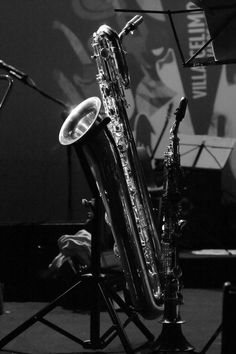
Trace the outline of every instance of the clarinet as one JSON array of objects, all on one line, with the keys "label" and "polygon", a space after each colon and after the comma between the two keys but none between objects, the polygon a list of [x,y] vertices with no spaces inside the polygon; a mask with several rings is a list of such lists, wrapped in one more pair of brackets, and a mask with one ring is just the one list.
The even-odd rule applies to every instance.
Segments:
[{"label": "clarinet", "polygon": [[181,199],[181,170],[179,148],[178,128],[180,123],[184,117],[188,100],[183,96],[175,113],[175,120],[170,130],[169,144],[164,154],[164,191],[162,201],[162,227],[161,238],[162,260],[162,279],[164,291],[164,311],[163,318],[161,322],[163,326],[162,331],[155,343],[155,352],[163,351],[174,352],[179,352],[192,351],[193,347],[188,342],[185,338],[182,333],[181,325],[183,322],[180,315],[179,307],[183,302],[180,290],[180,278],[182,273],[178,263],[178,239],[180,235],[181,209],[180,203]]}]

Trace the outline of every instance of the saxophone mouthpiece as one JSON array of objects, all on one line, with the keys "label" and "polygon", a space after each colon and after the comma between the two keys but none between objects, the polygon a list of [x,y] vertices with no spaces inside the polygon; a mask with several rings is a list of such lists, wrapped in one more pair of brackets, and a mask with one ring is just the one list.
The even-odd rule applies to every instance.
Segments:
[{"label": "saxophone mouthpiece", "polygon": [[180,122],[184,118],[188,102],[188,99],[186,97],[182,97],[180,101],[179,107],[177,108],[175,113],[176,117],[176,120]]},{"label": "saxophone mouthpiece", "polygon": [[119,38],[122,40],[124,36],[130,33],[130,32],[132,33],[143,21],[143,17],[139,15],[136,15],[129,21],[127,23],[120,33],[119,34]]}]

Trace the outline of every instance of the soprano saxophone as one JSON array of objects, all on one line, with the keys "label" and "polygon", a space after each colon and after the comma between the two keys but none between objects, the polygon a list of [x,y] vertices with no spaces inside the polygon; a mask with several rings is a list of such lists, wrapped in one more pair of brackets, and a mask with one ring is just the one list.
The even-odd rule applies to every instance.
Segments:
[{"label": "soprano saxophone", "polygon": [[182,195],[181,170],[179,148],[178,128],[180,123],[184,117],[187,105],[187,100],[184,96],[180,102],[180,104],[175,113],[176,117],[174,122],[170,130],[170,142],[164,154],[164,192],[162,201],[163,205],[163,219],[161,239],[163,273],[162,277],[164,281],[164,310],[162,322],[163,327],[160,335],[154,344],[154,348],[153,353],[166,352],[171,353],[192,351],[193,347],[185,338],[182,332],[181,326],[183,322],[180,315],[180,306],[182,303],[182,298],[179,280],[182,274],[178,263],[178,239],[180,235],[181,227],[181,210],[180,203]]},{"label": "soprano saxophone", "polygon": [[161,240],[163,272],[163,278],[165,282],[164,288],[167,289],[169,281],[174,278],[178,279],[178,268],[177,246],[179,234],[181,219],[180,215],[181,215],[180,201],[181,197],[181,170],[179,148],[178,127],[184,116],[187,105],[187,100],[184,96],[180,102],[180,104],[175,113],[176,118],[170,130],[169,144],[164,154],[164,185],[163,187],[164,191],[162,201],[163,206],[162,208],[163,218]]},{"label": "soprano saxophone", "polygon": [[[142,20],[142,16],[135,16],[125,27],[120,34],[107,25],[102,25],[93,35],[92,44],[93,54],[98,70],[97,78],[102,99],[95,97],[91,97],[84,101],[75,108],[64,122],[59,135],[60,142],[65,145],[76,143],[81,145],[100,193],[117,247],[132,304],[137,311],[145,318],[149,319],[158,317],[162,311],[163,293],[159,273],[161,257],[161,248],[156,223],[157,218],[154,214],[141,167],[126,110],[128,105],[125,96],[125,91],[129,86],[129,75],[122,44],[122,38],[136,27]],[[105,119],[99,114],[102,102],[105,113]]]}]

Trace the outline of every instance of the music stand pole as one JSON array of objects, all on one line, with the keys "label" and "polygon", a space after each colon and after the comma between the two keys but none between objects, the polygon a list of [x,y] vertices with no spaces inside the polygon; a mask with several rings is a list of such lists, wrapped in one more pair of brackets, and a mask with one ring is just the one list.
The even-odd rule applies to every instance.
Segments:
[{"label": "music stand pole", "polygon": [[205,146],[205,144],[206,143],[202,142],[198,150],[198,152],[193,163],[193,166],[191,167],[196,167],[198,161],[203,150]]}]

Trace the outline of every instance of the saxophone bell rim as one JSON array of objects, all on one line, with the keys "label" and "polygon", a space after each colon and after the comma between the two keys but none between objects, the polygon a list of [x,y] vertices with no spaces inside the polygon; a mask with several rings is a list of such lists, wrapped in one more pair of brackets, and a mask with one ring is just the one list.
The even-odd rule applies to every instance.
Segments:
[{"label": "saxophone bell rim", "polygon": [[100,110],[101,106],[101,101],[99,97],[94,96],[87,99],[83,101],[71,110],[71,111],[61,127],[59,134],[59,142],[63,145],[69,145],[75,142],[83,137],[87,132],[94,124],[96,120]]}]

